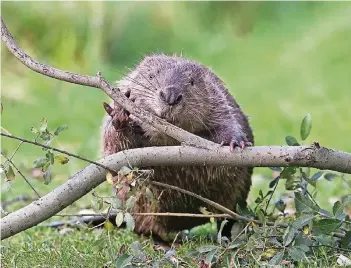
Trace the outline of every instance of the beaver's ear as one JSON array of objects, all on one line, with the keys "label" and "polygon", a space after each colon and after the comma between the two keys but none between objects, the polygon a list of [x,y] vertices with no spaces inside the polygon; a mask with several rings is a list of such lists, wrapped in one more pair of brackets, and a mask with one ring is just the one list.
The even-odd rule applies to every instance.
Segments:
[{"label": "beaver's ear", "polygon": [[107,113],[108,114],[111,116],[112,116],[112,112],[113,110],[111,106],[105,102],[103,102],[103,106],[105,110]]}]

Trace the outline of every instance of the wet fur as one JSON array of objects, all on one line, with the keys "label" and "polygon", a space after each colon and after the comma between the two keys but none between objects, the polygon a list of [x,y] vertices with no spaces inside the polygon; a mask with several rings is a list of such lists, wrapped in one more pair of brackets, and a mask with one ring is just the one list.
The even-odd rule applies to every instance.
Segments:
[{"label": "wet fur", "polygon": [[[144,109],[190,132],[217,143],[224,142],[227,146],[232,140],[254,143],[253,134],[247,118],[243,113],[233,97],[229,94],[222,81],[207,68],[199,63],[180,57],[155,54],[146,57],[117,84],[120,90],[125,93],[130,91],[130,99]],[[221,167],[207,166],[184,166],[182,167],[151,167],[154,171],[153,180],[167,183],[191,191],[216,202],[234,211],[238,201],[246,201],[251,185],[252,168]],[[165,146],[180,145],[177,141],[159,132],[151,126],[141,122],[129,120],[126,128],[118,133],[113,125],[111,116],[106,115],[102,129],[102,145],[103,155],[109,155],[125,149],[153,146]],[[191,228],[209,221],[204,218],[135,216],[135,231],[139,233],[148,234],[152,233],[162,237],[168,232]],[[211,211],[217,212],[207,205],[196,199],[172,190],[161,189],[153,185],[151,189],[156,197],[160,196],[157,212],[176,212],[199,213],[199,206],[205,206]],[[170,85],[180,89],[183,99],[178,105],[170,106],[160,100],[159,91]],[[151,212],[151,204],[141,192],[132,212]],[[122,116],[124,110],[115,103],[113,109]]]}]

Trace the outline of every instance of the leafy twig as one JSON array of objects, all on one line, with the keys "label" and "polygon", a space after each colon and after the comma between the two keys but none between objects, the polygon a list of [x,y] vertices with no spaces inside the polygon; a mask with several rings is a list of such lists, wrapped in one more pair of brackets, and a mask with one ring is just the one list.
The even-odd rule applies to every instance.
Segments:
[{"label": "leafy twig", "polygon": [[19,140],[25,143],[32,144],[41,147],[45,148],[62,153],[63,154],[79,159],[89,163],[94,164],[103,168],[111,172],[113,172],[117,173],[117,172],[99,163],[88,159],[78,155],[53,147],[42,144],[35,141],[35,142],[19,137],[12,135],[1,133],[1,136],[3,136],[14,139]]}]

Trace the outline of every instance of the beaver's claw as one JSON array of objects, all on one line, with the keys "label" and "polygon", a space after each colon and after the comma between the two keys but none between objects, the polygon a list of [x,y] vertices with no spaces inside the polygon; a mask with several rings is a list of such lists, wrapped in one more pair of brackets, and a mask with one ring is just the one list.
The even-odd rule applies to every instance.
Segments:
[{"label": "beaver's claw", "polygon": [[242,140],[238,142],[237,140],[231,140],[230,145],[229,143],[230,149],[230,151],[233,152],[236,146],[237,147],[241,147],[242,150],[246,148],[248,146],[252,146],[252,143],[247,141]]},{"label": "beaver's claw", "polygon": [[230,151],[233,152],[235,148],[236,147],[240,147],[242,150],[249,146],[252,146],[252,143],[248,141],[247,142],[244,138],[241,138],[237,139],[232,139],[229,143],[227,142],[222,141],[220,145],[221,146],[225,145],[229,145],[230,147]]}]

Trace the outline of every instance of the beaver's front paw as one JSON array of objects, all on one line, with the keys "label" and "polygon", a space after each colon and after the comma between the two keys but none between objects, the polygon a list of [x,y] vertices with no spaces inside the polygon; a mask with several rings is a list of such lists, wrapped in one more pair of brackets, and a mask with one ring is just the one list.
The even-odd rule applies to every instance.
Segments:
[{"label": "beaver's front paw", "polygon": [[[105,102],[103,102],[103,105],[106,112],[111,116],[112,120],[112,124],[114,127],[116,131],[120,132],[124,130],[128,127],[129,121],[129,117],[130,113],[126,110],[118,105],[117,104],[115,108],[113,108],[108,104]],[[128,98],[130,95],[130,91],[125,94]]]}]

